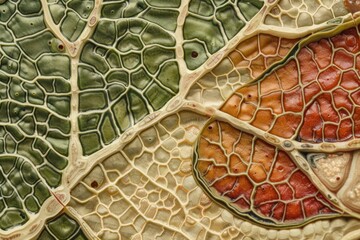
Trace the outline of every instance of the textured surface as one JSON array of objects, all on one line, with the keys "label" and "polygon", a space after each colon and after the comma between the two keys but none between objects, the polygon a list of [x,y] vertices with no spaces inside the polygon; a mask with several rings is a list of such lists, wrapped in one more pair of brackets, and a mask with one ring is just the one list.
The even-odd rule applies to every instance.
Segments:
[{"label": "textured surface", "polygon": [[149,240],[154,239],[271,239],[360,239],[360,161],[360,78],[360,48],[358,4],[351,0],[130,0],[0,0],[0,239],[115,239]]}]

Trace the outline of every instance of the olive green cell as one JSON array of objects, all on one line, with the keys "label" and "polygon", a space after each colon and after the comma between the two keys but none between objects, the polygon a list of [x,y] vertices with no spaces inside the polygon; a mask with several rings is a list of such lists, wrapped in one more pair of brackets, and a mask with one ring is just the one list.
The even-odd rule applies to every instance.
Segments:
[{"label": "olive green cell", "polygon": [[79,126],[80,131],[94,130],[98,127],[101,116],[102,115],[98,113],[94,113],[92,114],[84,114],[80,115],[78,120]]},{"label": "olive green cell", "polygon": [[29,211],[34,213],[38,213],[40,209],[40,207],[37,203],[34,197],[32,196],[28,196],[25,200],[24,205],[25,203],[25,206]]},{"label": "olive green cell", "polygon": [[110,84],[107,89],[108,95],[111,101],[115,100],[116,99],[123,95],[127,90],[128,89],[121,84]]},{"label": "olive green cell", "polygon": [[102,7],[101,13],[101,17],[104,18],[116,19],[123,18],[123,13],[124,9],[127,5],[128,2],[116,2],[108,4],[107,4]]},{"label": "olive green cell", "polygon": [[17,210],[6,210],[0,217],[0,227],[2,230],[6,230],[14,227],[19,225],[23,225],[24,223],[28,221],[28,217],[23,211]]},{"label": "olive green cell", "polygon": [[238,6],[241,12],[247,20],[249,20],[251,19],[257,14],[264,4],[262,0],[241,0],[238,2]]},{"label": "olive green cell", "polygon": [[[56,151],[62,155],[66,156],[68,155],[69,137],[64,136],[60,133],[57,131],[50,131],[49,129],[48,135],[47,133],[46,139],[53,147]],[[57,165],[60,165],[60,163],[55,163],[57,164],[56,166],[57,168],[61,168],[61,167]],[[65,166],[67,165],[65,164],[64,164]]]},{"label": "olive green cell", "polygon": [[165,29],[174,32],[176,29],[177,24],[177,20],[179,12],[178,11],[158,9],[149,9],[142,17],[147,20],[151,22],[155,23],[159,25]]},{"label": "olive green cell", "polygon": [[[7,198],[9,198],[14,195],[14,190],[12,186],[11,186],[9,182],[5,182],[1,187],[1,191],[3,198],[4,202],[5,200],[5,205],[8,205],[7,200]],[[16,203],[15,201],[14,203]]]},{"label": "olive green cell", "polygon": [[27,105],[20,104],[13,102],[9,104],[9,115],[12,123],[16,123],[17,122],[27,114],[32,113],[34,108]]},{"label": "olive green cell", "polygon": [[44,165],[46,166],[43,166],[38,169],[41,175],[46,181],[49,186],[54,188],[60,185],[61,181],[61,174],[59,174],[59,173],[48,166]]},{"label": "olive green cell", "polygon": [[[19,60],[21,52],[19,48],[16,46],[1,46],[1,48],[7,56],[15,60]],[[2,42],[1,37],[4,35],[0,34],[0,42],[1,40]],[[0,32],[2,32],[1,28],[1,24],[0,27]]]},{"label": "olive green cell", "polygon": [[15,61],[5,56],[6,57],[3,57],[0,63],[0,70],[4,71],[5,73],[12,74],[16,74],[16,73],[18,70],[18,63]]},{"label": "olive green cell", "polygon": [[49,95],[48,98],[47,105],[50,109],[63,116],[66,117],[70,115],[70,97],[68,96],[63,96]]},{"label": "olive green cell", "polygon": [[110,114],[106,114],[105,116],[104,114],[103,120],[101,124],[100,129],[102,140],[105,144],[109,144],[113,141],[114,141],[117,136],[115,127],[113,122],[112,121],[111,116]]},{"label": "olive green cell", "polygon": [[131,53],[123,56],[121,56],[121,59],[125,68],[129,69],[127,70],[132,70],[139,66],[141,63],[141,54],[137,53]]},{"label": "olive green cell", "polygon": [[37,82],[44,88],[46,92],[50,93],[54,92],[54,79],[47,79],[39,78]]},{"label": "olive green cell", "polygon": [[0,163],[1,169],[5,172],[3,173],[7,174],[14,168],[17,158],[12,156],[1,156],[0,159]]},{"label": "olive green cell", "polygon": [[125,22],[124,21],[118,22],[117,26],[118,36],[123,36],[128,29],[131,33],[139,35],[140,34],[144,31],[145,27],[148,26],[149,22],[148,24],[146,21],[139,19],[132,19]]},{"label": "olive green cell", "polygon": [[69,134],[71,129],[71,125],[69,120],[67,118],[66,120],[58,117],[54,115],[53,114],[50,118],[48,123],[49,127],[49,128],[56,129],[60,130],[63,134]]},{"label": "olive green cell", "polygon": [[213,21],[204,20],[202,19],[191,16],[188,16],[185,21],[184,28],[184,38],[187,40],[194,39],[198,39],[206,44],[207,49],[210,53],[214,53],[224,46],[225,43],[218,25]]},{"label": "olive green cell", "polygon": [[8,86],[4,84],[1,84],[0,82],[0,99],[7,99],[8,97]]},{"label": "olive green cell", "polygon": [[36,109],[34,114],[37,122],[47,122],[49,116],[49,112],[41,108],[38,108]]},{"label": "olive green cell", "polygon": [[[244,23],[240,18],[238,18],[235,10],[232,5],[228,4],[221,8],[216,12],[216,17],[222,24],[225,31],[225,33],[228,39],[229,39],[233,38],[245,25],[245,21]],[[235,20],[236,24],[233,24]]]},{"label": "olive green cell", "polygon": [[118,41],[116,48],[121,52],[128,52],[134,50],[134,51],[138,51],[142,49],[144,47],[139,37],[140,36],[129,34],[131,33],[128,33]]},{"label": "olive green cell", "polygon": [[112,21],[100,21],[96,27],[95,31],[92,37],[95,41],[101,44],[108,45],[113,45],[114,41],[115,43],[116,35],[116,27],[114,22]]},{"label": "olive green cell", "polygon": [[[47,143],[41,139],[37,138],[35,141],[34,148],[38,150],[43,154],[44,154],[48,151],[49,147]],[[47,133],[47,128],[46,131]]]},{"label": "olive green cell", "polygon": [[92,69],[88,67],[80,66],[78,69],[78,85],[80,89],[81,90],[97,88],[103,88],[105,85],[102,75],[96,72]]},{"label": "olive green cell", "polygon": [[[11,103],[1,102],[0,103],[0,111],[6,113],[7,113],[8,108],[10,104]],[[3,123],[8,123],[10,122],[10,118],[8,114],[0,114],[0,122]],[[1,127],[3,127],[2,125]]]},{"label": "olive green cell", "polygon": [[60,29],[64,36],[70,41],[76,41],[81,34],[84,29],[86,25],[86,21],[83,20],[79,18],[79,16],[75,13],[71,11],[67,11],[64,19],[60,27]]},{"label": "olive green cell", "polygon": [[45,29],[46,28],[43,17],[42,15],[38,16],[23,16],[19,14],[15,14],[15,16],[11,18],[11,19],[8,24],[9,27],[13,32],[17,39],[25,36],[32,35]]},{"label": "olive green cell", "polygon": [[30,58],[35,59],[39,57],[41,55],[45,53],[50,53],[51,51],[51,47],[49,43],[54,37],[54,35],[48,31],[42,33],[31,38],[28,38],[19,42],[19,45],[21,48]]},{"label": "olive green cell", "polygon": [[40,136],[45,136],[48,130],[47,125],[43,124],[38,124],[37,127],[37,132],[39,135]]},{"label": "olive green cell", "polygon": [[[15,208],[19,209],[22,208],[22,202],[20,198],[19,200],[18,194],[14,191],[13,190],[11,194],[4,197],[5,203],[8,208]],[[4,187],[4,185],[8,188],[12,187],[11,186],[9,182],[8,182],[3,185]],[[7,185],[9,186],[6,186]]]},{"label": "olive green cell", "polygon": [[96,46],[92,43],[87,43],[84,47],[84,48],[81,55],[81,61],[82,61],[90,65],[95,67],[100,73],[105,74],[109,69],[109,68],[104,59],[105,58],[103,58],[97,54],[95,54]]},{"label": "olive green cell", "polygon": [[[8,43],[12,43],[14,40],[11,34],[11,33],[4,25],[0,24],[0,33],[1,31],[0,37],[0,41],[3,42]],[[0,15],[1,17],[1,13]]]},{"label": "olive green cell", "polygon": [[44,229],[41,233],[38,239],[41,240],[87,240],[87,238],[84,234],[79,225],[75,220],[70,217],[65,213],[60,214],[54,218],[49,220],[45,225]]},{"label": "olive green cell", "polygon": [[101,145],[99,135],[96,133],[88,133],[86,134],[80,134],[80,140],[82,147],[83,151],[83,155],[89,155],[101,149]]},{"label": "olive green cell", "polygon": [[104,92],[99,91],[97,92],[89,92],[81,93],[79,96],[79,110],[80,112],[84,112],[92,110],[96,110],[103,109],[107,106],[107,100],[106,93]]},{"label": "olive green cell", "polygon": [[31,164],[27,162],[23,162],[25,163],[21,166],[21,169],[22,175],[24,179],[27,183],[32,185],[36,183],[39,179],[39,175],[38,177],[37,173],[31,165]]},{"label": "olive green cell", "polygon": [[45,101],[45,94],[42,90],[37,84],[31,83],[24,83],[23,86],[24,90],[25,88],[27,92],[27,100],[31,103],[37,105],[43,105]]},{"label": "olive green cell", "polygon": [[46,156],[46,160],[53,166],[59,170],[64,170],[67,165],[68,162],[66,158],[59,155],[58,153],[51,149]]},{"label": "olive green cell", "polygon": [[24,139],[25,137],[22,133],[18,128],[14,126],[8,125],[9,126],[5,126],[6,131],[18,142]]},{"label": "olive green cell", "polygon": [[16,143],[14,139],[9,135],[8,134],[5,138],[5,148],[7,153],[14,153],[15,151]]},{"label": "olive green cell", "polygon": [[128,128],[131,126],[131,120],[129,116],[128,108],[127,107],[128,103],[125,98],[122,98],[118,100],[118,101],[114,103],[112,107],[112,111],[115,117],[117,125],[120,129],[122,133],[123,132]]},{"label": "olive green cell", "polygon": [[145,48],[144,55],[144,64],[150,73],[155,74],[156,72],[159,68],[161,64],[167,60],[169,60],[175,58],[175,51],[171,49],[167,49],[157,46],[153,46],[146,49]]},{"label": "olive green cell", "polygon": [[149,24],[141,35],[141,38],[144,43],[144,44],[148,45],[153,44],[158,44],[162,45],[166,47],[174,47],[176,43],[176,42],[175,38],[165,31],[160,27],[153,24]]},{"label": "olive green cell", "polygon": [[48,199],[51,195],[48,189],[44,183],[40,182],[36,184],[34,188],[34,195],[37,199],[40,205],[42,205],[46,199]]},{"label": "olive green cell", "polygon": [[35,63],[30,60],[27,58],[23,56],[20,60],[20,68],[19,73],[20,77],[21,77],[26,80],[31,80],[35,79],[38,75],[38,72],[37,74]]},{"label": "olive green cell", "polygon": [[162,88],[158,85],[158,84],[154,83],[146,90],[145,95],[149,101],[154,110],[158,110],[166,104],[173,96],[173,95]]},{"label": "olive green cell", "polygon": [[128,96],[130,101],[131,111],[132,114],[134,118],[135,123],[139,122],[142,119],[147,115],[149,114],[149,112],[147,108],[147,104],[146,103],[141,96],[140,96],[134,91],[130,90]]},{"label": "olive green cell", "polygon": [[21,14],[25,15],[39,13],[41,10],[41,4],[40,0],[21,0],[18,5],[18,8]]},{"label": "olive green cell", "polygon": [[181,0],[170,0],[166,1],[160,0],[147,0],[148,4],[154,7],[169,8],[176,8],[180,7],[181,3]]},{"label": "olive green cell", "polygon": [[179,90],[179,85],[180,77],[179,70],[177,62],[173,61],[174,62],[166,62],[161,68],[159,73],[157,77],[161,83],[165,86],[169,88],[175,93],[177,93]]},{"label": "olive green cell", "polygon": [[117,83],[121,84],[125,86],[128,86],[129,84],[129,74],[127,72],[119,70],[115,70],[115,71],[110,72],[106,78],[107,83]]},{"label": "olive green cell", "polygon": [[133,85],[138,89],[143,89],[151,82],[152,78],[146,71],[143,67],[141,67],[136,71],[132,73],[130,78],[131,80],[131,85]]},{"label": "olive green cell", "polygon": [[0,154],[5,152],[5,145],[4,140],[1,139],[0,142]]},{"label": "olive green cell", "polygon": [[195,41],[191,41],[193,42],[188,42],[183,45],[185,61],[188,69],[193,70],[194,70],[201,66],[208,58],[206,49],[202,43]]},{"label": "olive green cell", "polygon": [[39,237],[38,236],[38,240],[58,240],[52,236],[45,228],[41,233]]},{"label": "olive green cell", "polygon": [[55,55],[47,55],[40,57],[37,63],[37,65],[41,74],[45,76],[58,76],[66,78],[64,79],[69,79],[70,77],[70,60],[67,56]]},{"label": "olive green cell", "polygon": [[120,58],[119,54],[118,54],[112,49],[111,49],[107,52],[106,57],[106,59],[107,63],[111,66],[109,67],[116,68],[121,68],[122,65],[121,64]]},{"label": "olive green cell", "polygon": [[213,16],[215,8],[214,10],[214,8],[211,1],[209,0],[191,0],[189,6],[189,12],[202,16],[209,17]]},{"label": "olive green cell", "polygon": [[54,79],[55,92],[58,93],[69,93],[71,89],[71,86],[69,81],[62,79]]},{"label": "olive green cell", "polygon": [[62,1],[56,1],[58,2],[53,2],[49,4],[49,9],[53,20],[55,24],[59,24],[62,19],[65,15],[66,8]]},{"label": "olive green cell", "polygon": [[127,2],[126,8],[124,10],[124,16],[122,17],[127,18],[133,17],[144,11],[149,8],[148,7],[144,0],[135,0]]},{"label": "olive green cell", "polygon": [[15,12],[16,10],[16,6],[14,2],[12,1],[6,1],[6,2],[0,5],[0,21],[4,23],[6,23]]},{"label": "olive green cell", "polygon": [[36,128],[35,121],[35,120],[33,116],[26,116],[25,118],[21,119],[18,125],[21,129],[24,132],[28,135],[34,135],[35,131],[35,126]]},{"label": "olive green cell", "polygon": [[88,18],[90,14],[94,7],[94,0],[73,0],[68,3],[68,7],[72,8],[75,12],[76,12],[83,18]]},{"label": "olive green cell", "polygon": [[33,139],[27,138],[18,144],[18,154],[30,160],[35,166],[40,165],[44,162],[44,159],[42,155],[37,151],[32,148],[34,141]]},{"label": "olive green cell", "polygon": [[[16,188],[17,192],[22,199],[23,199],[29,194],[32,192],[32,188],[23,181],[21,174],[19,171],[20,166],[16,166],[16,169],[15,169],[9,174],[8,179],[11,183]],[[19,162],[16,163],[19,164]]]},{"label": "olive green cell", "polygon": [[22,81],[16,78],[13,78],[9,85],[9,94],[11,98],[19,102],[25,103],[26,101],[26,93],[22,87],[21,86]]}]

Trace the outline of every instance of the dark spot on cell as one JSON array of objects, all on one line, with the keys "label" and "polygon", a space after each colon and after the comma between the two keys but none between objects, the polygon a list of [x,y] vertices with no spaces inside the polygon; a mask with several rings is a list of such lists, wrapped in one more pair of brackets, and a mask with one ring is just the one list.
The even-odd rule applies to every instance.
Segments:
[{"label": "dark spot on cell", "polygon": [[198,52],[194,51],[192,51],[191,56],[193,58],[197,58],[198,56]]},{"label": "dark spot on cell", "polygon": [[253,96],[250,94],[249,93],[247,97],[250,98]]},{"label": "dark spot on cell", "polygon": [[336,181],[340,181],[340,177],[338,177],[340,176],[336,177]]},{"label": "dark spot on cell", "polygon": [[92,183],[91,181],[91,187],[93,188],[97,188],[99,186],[97,181],[93,181]]},{"label": "dark spot on cell", "polygon": [[21,212],[20,215],[21,218],[24,219],[26,218],[26,215],[25,214]]},{"label": "dark spot on cell", "polygon": [[211,130],[212,130],[213,127],[212,126],[208,126],[208,129]]},{"label": "dark spot on cell", "polygon": [[58,47],[58,48],[60,51],[64,50],[64,45],[63,44],[59,44]]}]

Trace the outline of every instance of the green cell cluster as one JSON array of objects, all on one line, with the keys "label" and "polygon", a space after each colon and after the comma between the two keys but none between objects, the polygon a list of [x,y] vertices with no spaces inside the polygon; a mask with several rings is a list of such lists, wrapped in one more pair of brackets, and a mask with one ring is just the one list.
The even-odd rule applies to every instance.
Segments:
[{"label": "green cell cluster", "polygon": [[39,212],[41,206],[46,199],[50,197],[50,193],[47,186],[45,185],[43,180],[39,177],[38,173],[31,163],[22,158],[11,156],[0,156],[0,191],[1,195],[0,202],[0,227],[2,230],[6,230],[15,226],[24,224],[29,218],[29,214],[33,214]]},{"label": "green cell cluster", "polygon": [[47,0],[48,4],[51,15],[54,23],[59,26],[62,33],[69,41],[76,41],[79,37],[83,31],[85,27],[88,22],[89,17],[94,8],[94,0]]},{"label": "green cell cluster", "polygon": [[61,215],[49,220],[46,224],[45,228],[37,239],[40,240],[86,240],[88,239],[83,232],[77,222],[66,214],[62,213]]},{"label": "green cell cluster", "polygon": [[70,58],[64,54],[64,44],[46,27],[40,1],[36,0],[9,0],[0,2],[0,141],[1,191],[3,206],[0,215],[0,229],[6,229],[25,223],[29,219],[28,215],[37,213],[45,200],[50,196],[50,188],[57,188],[61,183],[62,171],[68,164],[70,125]]},{"label": "green cell cluster", "polygon": [[263,6],[263,0],[241,0],[237,1],[229,0],[190,0],[188,15],[186,18],[183,31],[185,42],[183,46],[185,55],[185,59],[187,66],[190,70],[194,70],[203,64],[208,58],[210,54],[213,54],[220,49],[244,27],[248,21],[252,19]]},{"label": "green cell cluster", "polygon": [[[80,138],[84,155],[89,155],[118,138],[124,131],[138,122],[152,112],[160,109],[174,96],[178,93],[180,76],[175,53],[176,40],[169,31],[175,30],[177,14],[173,19],[166,14],[178,13],[171,9],[179,6],[179,1],[171,1],[165,2],[152,0],[146,4],[142,1],[132,1],[128,3],[123,2],[105,1],[102,10],[102,17],[107,19],[100,20],[90,40],[86,42],[81,54],[78,70],[78,86],[81,91],[79,95],[79,120]],[[161,7],[163,14],[157,12]],[[140,16],[136,19],[130,18]],[[131,19],[121,19],[126,17]]]}]

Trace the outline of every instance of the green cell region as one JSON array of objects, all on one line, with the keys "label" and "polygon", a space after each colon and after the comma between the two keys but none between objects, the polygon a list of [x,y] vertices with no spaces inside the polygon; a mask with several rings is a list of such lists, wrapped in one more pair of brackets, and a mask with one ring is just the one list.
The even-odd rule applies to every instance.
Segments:
[{"label": "green cell region", "polygon": [[236,3],[238,4],[229,1],[209,0],[191,0],[189,4],[189,13],[186,18],[183,31],[184,33],[185,44],[183,45],[185,57],[185,61],[189,69],[193,70],[199,67],[207,60],[209,55],[213,54],[219,50],[243,28],[249,20],[251,20],[262,7],[264,2],[261,0],[241,0]]},{"label": "green cell region", "polygon": [[[22,212],[37,212],[42,204],[49,196],[49,188],[57,188],[61,183],[62,172],[68,163],[68,153],[71,124],[69,119],[70,111],[70,59],[65,53],[64,45],[45,25],[42,6],[40,0],[20,0],[18,1],[3,1],[0,5],[0,115],[0,156],[11,156],[20,157],[14,163],[24,162],[22,167],[32,174],[29,178],[36,178],[36,182],[22,184],[20,176],[27,181],[22,170],[15,174],[15,169],[10,176],[5,175],[15,188],[22,188],[15,190],[24,204],[17,206]],[[20,220],[11,222],[16,226]],[[20,216],[10,211],[11,216]],[[31,191],[31,196],[27,195]]]},{"label": "green cell region", "polygon": [[[105,145],[109,144],[117,138],[127,129],[140,121],[152,112],[160,109],[174,96],[178,93],[180,76],[175,51],[176,39],[160,25],[139,19],[132,20],[102,20],[98,23],[91,40],[86,43],[81,54],[78,70],[78,86],[81,91],[79,95],[79,110],[80,114],[78,121],[80,132],[80,141],[82,145],[84,155],[89,155],[99,150]],[[160,1],[149,1],[149,4],[160,4]]]},{"label": "green cell region", "polygon": [[83,31],[94,8],[94,0],[70,0],[66,1],[48,0],[48,4],[50,13],[55,24],[59,25],[60,29],[62,33],[68,40],[73,42],[77,40]]},{"label": "green cell region", "polygon": [[44,229],[41,233],[37,239],[40,240],[86,240],[88,239],[81,229],[78,223],[73,219],[65,213],[60,214],[62,215],[56,217],[52,219],[47,222]]},{"label": "green cell region", "polygon": [[177,20],[179,13],[177,10],[181,3],[181,0],[170,0],[166,1],[156,0],[134,0],[130,1],[107,1],[104,5],[101,12],[101,17],[106,18],[114,19],[129,18],[138,17],[155,24],[161,27],[166,30],[175,31],[177,24]]},{"label": "green cell region", "polygon": [[0,204],[0,227],[3,231],[18,225],[22,225],[29,220],[29,213],[38,213],[45,200],[50,197],[50,193],[43,181],[39,176],[37,171],[30,162],[22,158],[4,155],[0,157],[0,191],[1,195]]}]

